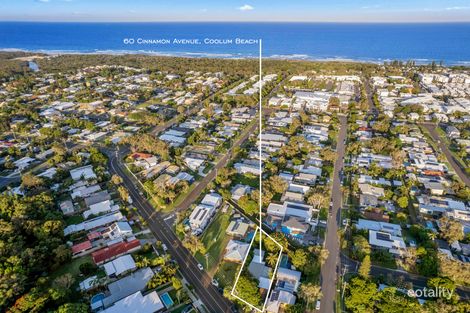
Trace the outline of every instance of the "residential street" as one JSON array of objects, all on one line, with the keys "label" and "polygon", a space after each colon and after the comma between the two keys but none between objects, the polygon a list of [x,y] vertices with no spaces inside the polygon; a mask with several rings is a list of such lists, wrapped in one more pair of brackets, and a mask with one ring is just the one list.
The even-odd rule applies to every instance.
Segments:
[{"label": "residential street", "polygon": [[470,179],[467,175],[464,168],[457,162],[449,149],[445,143],[440,137],[436,129],[436,125],[433,123],[421,123],[429,132],[431,136],[434,141],[439,147],[446,157],[446,158],[451,165],[454,170],[459,177],[466,185],[470,187]]},{"label": "residential street", "polygon": [[156,238],[166,245],[170,253],[177,263],[182,274],[194,288],[195,293],[198,295],[210,312],[231,312],[231,305],[229,301],[223,297],[215,287],[211,283],[211,278],[203,271],[199,270],[197,266],[198,262],[194,259],[190,252],[185,248],[173,232],[171,228],[165,223],[162,217],[139,192],[137,185],[139,183],[132,180],[127,174],[120,161],[120,156],[114,153],[110,150],[106,150],[109,160],[111,172],[119,175],[123,178],[123,182],[125,186],[129,191],[139,212],[148,224],[151,231],[155,234]]},{"label": "residential street", "polygon": [[[182,202],[175,210],[175,212],[171,212],[171,214],[188,209],[191,204],[201,195],[201,193],[207,186],[216,176],[218,170],[225,167],[232,157],[232,152],[234,147],[239,147],[248,139],[250,135],[255,133],[258,128],[258,124],[257,119],[243,131],[240,137],[234,142],[232,146],[228,151],[202,180],[198,182],[196,187],[190,192]],[[270,109],[264,109],[263,114],[268,117],[272,110]]]},{"label": "residential street", "polygon": [[342,203],[342,196],[340,176],[340,172],[343,167],[345,152],[345,141],[347,129],[347,116],[338,116],[341,124],[337,142],[337,158],[335,162],[332,190],[332,210],[329,216],[327,226],[327,230],[325,242],[325,247],[329,253],[327,260],[321,269],[321,284],[323,296],[321,302],[320,312],[327,313],[331,313],[335,311],[336,305],[336,284],[338,276],[337,268],[339,268],[339,251],[340,249],[338,235],[338,225],[340,224],[341,214],[340,210]]}]

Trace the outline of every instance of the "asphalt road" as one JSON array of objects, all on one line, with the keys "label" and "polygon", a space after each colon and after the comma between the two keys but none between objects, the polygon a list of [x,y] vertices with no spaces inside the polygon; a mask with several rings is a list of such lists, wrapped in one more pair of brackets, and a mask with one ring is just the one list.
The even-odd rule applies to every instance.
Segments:
[{"label": "asphalt road", "polygon": [[[251,125],[247,128],[243,130],[242,135],[234,142],[229,150],[219,161],[214,167],[198,184],[186,197],[181,203],[175,210],[175,212],[187,210],[193,202],[198,198],[201,193],[213,179],[215,179],[218,170],[226,166],[232,157],[233,148],[241,146],[249,137],[249,136],[255,132],[259,125],[257,121]],[[263,116],[268,116],[273,111],[270,109],[263,109]]]},{"label": "asphalt road", "polygon": [[325,242],[325,247],[329,253],[328,257],[321,269],[321,285],[323,296],[321,300],[320,312],[325,313],[330,313],[335,312],[336,304],[336,284],[338,276],[337,268],[339,268],[339,252],[340,248],[338,234],[338,227],[341,217],[340,209],[342,204],[342,197],[340,173],[343,167],[345,151],[345,146],[344,142],[346,138],[347,126],[347,118],[341,115],[339,118],[341,124],[337,142],[337,158],[335,162],[333,182],[331,195],[332,197],[332,209],[327,222],[327,230]]},{"label": "asphalt road", "polygon": [[440,136],[436,130],[436,125],[432,123],[421,123],[429,132],[431,136],[434,141],[439,147],[446,157],[446,158],[456,173],[463,182],[470,188],[470,179],[467,175],[464,168],[462,167],[454,157],[449,149],[443,140],[441,140]]},{"label": "asphalt road", "polygon": [[367,79],[366,80],[364,83],[367,96],[367,98],[369,109],[368,114],[373,116],[376,117],[377,117],[379,112],[373,100],[373,93],[371,88],[370,81],[371,80]]},{"label": "asphalt road", "polygon": [[149,229],[153,232],[157,239],[166,245],[170,253],[177,263],[182,274],[193,287],[195,292],[210,312],[220,313],[223,312],[231,312],[232,304],[225,298],[219,292],[211,283],[211,279],[206,272],[198,269],[198,263],[191,254],[182,244],[173,232],[171,228],[165,223],[160,213],[156,211],[144,197],[140,194],[137,186],[138,182],[133,181],[127,174],[122,165],[119,159],[120,157],[108,150],[107,154],[109,157],[110,167],[110,171],[119,175],[123,178],[123,182],[134,201],[133,204],[137,208],[140,215],[144,218],[148,225]]}]

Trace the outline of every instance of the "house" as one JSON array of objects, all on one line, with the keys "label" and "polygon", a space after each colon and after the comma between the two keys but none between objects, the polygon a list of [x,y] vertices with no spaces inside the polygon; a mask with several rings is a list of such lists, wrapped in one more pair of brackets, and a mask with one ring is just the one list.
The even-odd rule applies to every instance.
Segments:
[{"label": "house", "polygon": [[76,255],[81,253],[92,248],[92,243],[88,240],[85,241],[78,244],[76,244],[71,247],[72,255]]},{"label": "house", "polygon": [[388,232],[382,231],[369,230],[369,243],[372,248],[379,249],[384,249],[395,255],[401,255],[406,249],[406,245],[402,237],[395,236]]},{"label": "house", "polygon": [[111,197],[107,190],[102,190],[87,196],[84,199],[86,206],[90,207],[91,206],[98,203],[106,201],[111,199]]},{"label": "house", "polygon": [[154,291],[144,296],[143,296],[141,291],[136,292],[116,302],[108,308],[102,311],[102,313],[120,313],[124,312],[129,313],[153,313],[161,311],[165,308],[159,296],[156,291]]},{"label": "house", "polygon": [[264,289],[269,289],[270,283],[270,278],[271,268],[265,265],[264,259],[265,251],[260,251],[259,249],[255,249],[253,258],[248,267],[248,270],[251,275],[259,281],[258,287]]},{"label": "house", "polygon": [[240,162],[234,164],[234,168],[236,169],[237,173],[242,174],[250,173],[254,175],[260,175],[260,172],[264,171],[263,170],[262,168],[260,171],[260,165],[258,160],[244,160],[244,161],[240,163]]},{"label": "house", "polygon": [[70,174],[73,180],[76,181],[83,179],[86,180],[96,179],[97,177],[93,170],[93,166],[91,165],[87,165],[89,166],[85,166],[78,168],[70,170]]},{"label": "house", "polygon": [[140,249],[141,247],[140,241],[138,239],[134,239],[130,241],[125,241],[114,244],[99,250],[92,253],[92,258],[95,264],[99,265],[103,263],[114,259],[122,255],[136,251]]},{"label": "house", "polygon": [[215,213],[216,208],[212,206],[208,206],[199,204],[201,205],[196,206],[189,217],[189,223],[191,228],[197,233],[202,233],[202,232],[205,228],[209,222],[211,218]]},{"label": "house", "polygon": [[81,231],[86,231],[90,230],[107,225],[120,220],[124,218],[121,212],[114,212],[89,220],[83,222],[78,224],[73,224],[68,226],[64,228],[64,234],[65,236]]},{"label": "house", "polygon": [[306,223],[305,220],[295,216],[287,216],[284,220],[281,225],[281,229],[283,233],[294,237],[300,239],[302,239],[306,233],[307,233],[310,228],[310,224]]},{"label": "house", "polygon": [[[119,301],[127,297],[145,289],[148,282],[154,275],[153,269],[146,267],[136,271],[131,274],[109,284],[108,285],[109,295],[103,299],[101,304],[103,308],[107,308]],[[137,308],[139,313],[141,308]]]},{"label": "house", "polygon": [[134,234],[133,233],[132,229],[128,222],[122,221],[124,222],[116,222],[114,223],[105,230],[102,234],[103,237],[107,237],[112,240],[119,238],[125,238],[130,237]]},{"label": "house", "polygon": [[293,216],[301,218],[305,221],[309,223],[311,222],[314,223],[312,219],[314,209],[313,206],[301,203],[297,203],[286,201],[283,204],[270,203],[267,209],[267,214],[270,215],[282,217],[289,216]]},{"label": "house", "polygon": [[201,200],[201,204],[208,206],[212,206],[216,208],[222,204],[222,196],[216,193],[211,193],[206,195],[205,195],[203,199]]},{"label": "house", "polygon": [[113,205],[113,204],[112,200],[107,200],[102,202],[101,202],[93,204],[94,205],[89,206],[89,210],[84,211],[82,215],[86,220],[89,216],[94,215],[99,215],[103,213],[106,213],[119,210],[119,205]]},{"label": "house", "polygon": [[232,194],[231,198],[236,201],[238,201],[241,197],[250,193],[252,189],[253,188],[247,185],[237,184],[231,190],[231,194]]},{"label": "house", "polygon": [[246,235],[249,228],[249,224],[243,221],[236,220],[232,220],[229,225],[226,231],[226,234],[230,236],[240,238],[244,238]]},{"label": "house", "polygon": [[35,159],[33,158],[28,157],[24,157],[22,158],[17,160],[13,162],[13,163],[18,170],[21,171],[22,171],[31,165],[31,163],[35,161]]},{"label": "house", "polygon": [[279,289],[275,289],[271,294],[266,306],[266,312],[269,313],[277,313],[281,311],[281,308],[285,307],[287,305],[294,305],[296,301],[296,297],[293,293],[283,290]]},{"label": "house", "polygon": [[75,211],[74,205],[73,204],[71,200],[64,200],[66,201],[62,201],[59,205],[60,209],[63,213],[65,215],[70,215],[74,213]]},{"label": "house", "polygon": [[71,191],[72,191],[71,195],[72,199],[74,199],[78,197],[85,198],[83,197],[87,197],[95,193],[100,190],[101,190],[101,187],[98,185],[93,185],[89,186],[83,185],[81,185],[77,187],[72,189]]},{"label": "house", "polygon": [[188,156],[184,157],[184,159],[185,162],[188,167],[189,168],[194,171],[198,171],[198,170],[206,160],[205,159],[193,156]]},{"label": "house", "polygon": [[460,138],[460,132],[455,126],[451,125],[450,125],[448,126],[447,126],[445,131],[448,138],[449,137],[451,139],[456,139]]},{"label": "house", "polygon": [[120,275],[136,269],[137,268],[135,262],[131,254],[127,254],[116,258],[116,259],[104,264],[103,266],[107,276],[112,277],[120,276]]},{"label": "house", "polygon": [[281,312],[281,308],[285,307],[287,305],[291,305],[295,304],[296,300],[296,296],[293,294],[297,291],[300,284],[301,273],[297,271],[285,268],[280,267],[277,271],[276,276],[277,281],[273,291],[269,299],[266,307],[266,311],[272,313],[276,313]]},{"label": "house", "polygon": [[249,252],[250,244],[232,239],[228,243],[225,249],[224,257],[223,257],[225,261],[237,263],[242,263],[244,260],[248,252]]},{"label": "house", "polygon": [[382,232],[386,232],[392,234],[392,235],[401,237],[402,233],[401,226],[397,224],[388,223],[362,219],[359,219],[356,225],[356,229],[370,230]]},{"label": "house", "polygon": [[376,187],[369,184],[363,184],[359,183],[359,188],[361,192],[360,197],[360,206],[362,207],[373,206],[377,206],[379,202],[379,197],[384,197],[385,193],[383,188],[379,187]]},{"label": "house", "polygon": [[301,272],[281,267],[279,268],[278,268],[276,276],[277,280],[276,285],[276,289],[280,289],[285,290],[291,292],[297,292],[300,284],[301,274]]}]

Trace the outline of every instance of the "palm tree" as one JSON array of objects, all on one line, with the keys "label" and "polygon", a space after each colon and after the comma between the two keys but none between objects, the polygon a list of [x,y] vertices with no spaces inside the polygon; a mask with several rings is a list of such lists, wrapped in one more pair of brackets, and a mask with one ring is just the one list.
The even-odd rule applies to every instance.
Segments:
[{"label": "palm tree", "polygon": [[266,260],[269,266],[274,267],[276,265],[278,258],[278,256],[276,254],[272,253],[267,256]]},{"label": "palm tree", "polygon": [[307,303],[307,307],[309,307],[313,302],[322,297],[321,287],[312,283],[308,283],[306,284],[302,284],[300,287],[299,292],[299,296]]}]

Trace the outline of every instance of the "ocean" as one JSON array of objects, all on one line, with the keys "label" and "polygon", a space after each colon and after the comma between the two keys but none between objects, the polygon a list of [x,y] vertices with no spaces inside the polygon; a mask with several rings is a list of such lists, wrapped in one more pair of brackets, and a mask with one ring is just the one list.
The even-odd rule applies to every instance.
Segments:
[{"label": "ocean", "polygon": [[[470,23],[382,24],[314,23],[139,23],[57,23],[35,22],[0,22],[0,50],[18,50],[53,53],[140,53],[196,57],[244,58],[258,57],[258,44],[255,40],[262,39],[262,53],[265,58],[322,60],[350,60],[372,62],[382,62],[392,60],[414,60],[418,63],[443,62],[447,65],[470,65]],[[237,44],[236,39],[253,39],[254,44]]]}]

